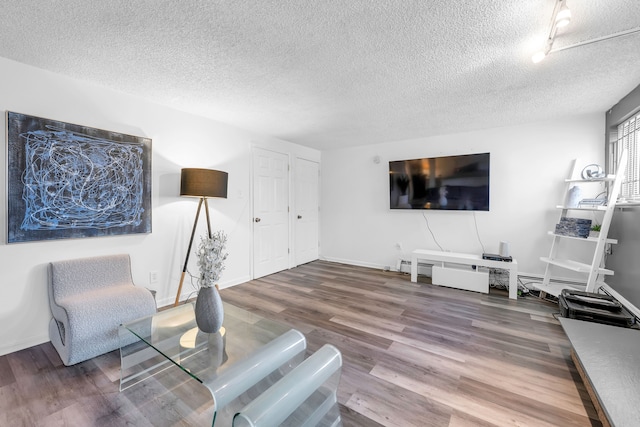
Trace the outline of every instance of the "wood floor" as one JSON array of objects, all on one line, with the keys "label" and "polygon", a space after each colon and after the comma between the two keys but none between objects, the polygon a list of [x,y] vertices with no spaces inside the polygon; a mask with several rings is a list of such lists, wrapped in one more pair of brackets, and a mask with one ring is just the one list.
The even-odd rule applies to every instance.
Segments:
[{"label": "wood floor", "polygon": [[[489,295],[431,286],[426,278],[413,285],[407,275],[320,261],[220,291],[224,300],[268,317],[288,323],[306,335],[311,353],[327,342],[336,345],[344,355],[339,397],[344,426],[485,426],[600,426],[596,413],[570,357],[570,345],[554,315],[557,305],[530,297],[510,301],[504,291],[493,290]],[[119,370],[119,351],[113,352],[71,367],[63,367],[52,345],[48,343],[0,357],[0,426],[172,426],[207,425],[211,412],[207,395],[196,382],[180,375],[161,375],[123,392],[118,392]]]}]

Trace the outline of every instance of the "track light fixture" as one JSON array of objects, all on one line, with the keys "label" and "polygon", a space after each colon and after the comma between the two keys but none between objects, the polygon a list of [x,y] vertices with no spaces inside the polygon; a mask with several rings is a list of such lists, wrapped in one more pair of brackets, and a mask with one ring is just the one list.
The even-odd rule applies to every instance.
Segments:
[{"label": "track light fixture", "polygon": [[588,40],[584,40],[577,43],[563,46],[553,49],[553,45],[558,28],[568,25],[571,19],[571,13],[566,3],[566,0],[553,0],[556,1],[550,25],[550,30],[543,49],[534,54],[531,59],[535,63],[542,61],[549,53],[553,53],[578,47],[622,37],[636,34],[640,34],[640,27],[636,27],[615,33]]},{"label": "track light fixture", "polygon": [[568,25],[571,19],[571,12],[568,7],[565,0],[557,0],[553,12],[548,36],[544,48],[532,56],[532,61],[535,63],[542,61],[550,52],[552,48],[558,28]]}]

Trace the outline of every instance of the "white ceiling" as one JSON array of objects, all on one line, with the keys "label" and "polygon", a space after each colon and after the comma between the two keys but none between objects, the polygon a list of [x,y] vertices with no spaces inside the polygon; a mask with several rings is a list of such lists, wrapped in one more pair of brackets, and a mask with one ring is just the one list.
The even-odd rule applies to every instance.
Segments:
[{"label": "white ceiling", "polygon": [[[324,149],[391,141],[551,119],[568,115],[606,111],[640,83],[640,33],[556,52],[537,65],[529,57],[545,44],[555,0],[334,0],[95,0],[4,0],[0,16],[0,56],[127,93],[233,125],[319,149]],[[574,16],[570,26],[560,30],[553,48],[560,48],[640,26],[639,0],[566,0]]]}]

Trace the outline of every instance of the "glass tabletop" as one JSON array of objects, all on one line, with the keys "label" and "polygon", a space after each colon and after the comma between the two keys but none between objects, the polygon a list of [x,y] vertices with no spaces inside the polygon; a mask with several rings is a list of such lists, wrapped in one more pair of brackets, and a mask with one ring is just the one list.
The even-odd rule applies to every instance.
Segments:
[{"label": "glass tabletop", "polygon": [[195,323],[194,304],[188,303],[120,326],[119,332],[121,343],[121,378],[120,389],[124,390],[163,370],[176,366],[206,387],[212,395],[214,403],[214,424],[219,412],[228,406],[234,406],[230,411],[234,411],[284,376],[303,361],[306,349],[304,334],[286,325],[273,321],[224,302],[224,322],[219,332],[210,334],[200,331]]}]

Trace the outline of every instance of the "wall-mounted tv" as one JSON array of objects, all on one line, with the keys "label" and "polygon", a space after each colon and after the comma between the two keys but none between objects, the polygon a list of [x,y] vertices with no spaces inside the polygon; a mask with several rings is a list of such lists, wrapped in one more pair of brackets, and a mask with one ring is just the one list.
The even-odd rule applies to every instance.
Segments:
[{"label": "wall-mounted tv", "polygon": [[390,195],[390,209],[424,209],[489,211],[489,201],[490,153],[473,154],[394,161],[389,161]]}]

